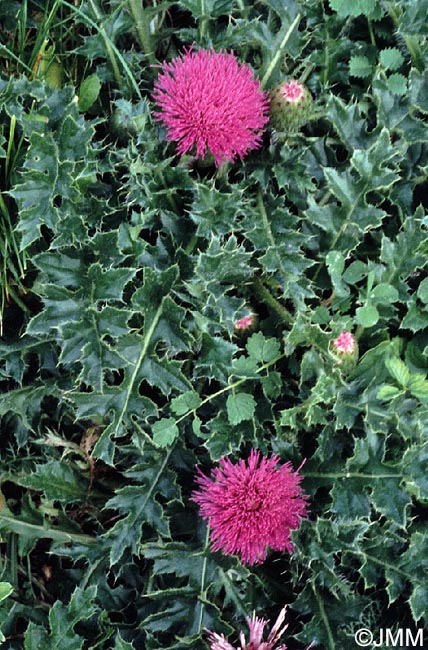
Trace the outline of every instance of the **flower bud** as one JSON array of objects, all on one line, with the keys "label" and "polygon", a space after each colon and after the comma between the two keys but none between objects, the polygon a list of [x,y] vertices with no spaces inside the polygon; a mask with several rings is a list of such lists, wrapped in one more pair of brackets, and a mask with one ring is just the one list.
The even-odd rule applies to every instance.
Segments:
[{"label": "flower bud", "polygon": [[333,341],[333,345],[336,353],[342,355],[353,355],[356,349],[356,341],[354,335],[350,332],[346,331],[342,331],[342,333]]},{"label": "flower bud", "polygon": [[242,332],[240,333],[251,331],[255,324],[256,318],[254,314],[251,313],[241,318],[234,323],[234,329],[238,332]]},{"label": "flower bud", "polygon": [[309,121],[313,99],[308,89],[297,81],[291,80],[279,84],[271,93],[270,117],[272,126],[278,131],[285,132],[291,132],[297,130]]}]

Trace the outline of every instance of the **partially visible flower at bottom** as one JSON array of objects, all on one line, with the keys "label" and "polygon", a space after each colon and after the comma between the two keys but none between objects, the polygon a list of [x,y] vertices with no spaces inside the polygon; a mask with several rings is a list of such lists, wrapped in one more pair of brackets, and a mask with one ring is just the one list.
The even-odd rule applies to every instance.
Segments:
[{"label": "partially visible flower at bottom", "polygon": [[285,606],[281,611],[265,642],[262,641],[263,632],[269,621],[256,617],[254,612],[252,618],[248,617],[247,621],[249,628],[249,640],[247,644],[242,630],[239,637],[240,643],[240,648],[236,648],[230,644],[224,636],[207,630],[209,634],[209,643],[211,643],[211,650],[287,650],[286,645],[275,646],[287,628],[287,624],[284,625],[286,610]]}]

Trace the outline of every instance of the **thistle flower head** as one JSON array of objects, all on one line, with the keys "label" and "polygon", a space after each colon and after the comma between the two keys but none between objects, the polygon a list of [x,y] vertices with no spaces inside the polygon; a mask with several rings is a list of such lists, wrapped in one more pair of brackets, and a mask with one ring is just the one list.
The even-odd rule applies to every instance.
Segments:
[{"label": "thistle flower head", "polygon": [[253,72],[249,66],[244,64],[240,65],[233,53],[223,52],[217,53],[212,50],[186,51],[184,55],[164,64],[155,86],[153,96],[159,108],[154,117],[167,128],[167,139],[178,143],[177,150],[179,154],[184,154],[196,146],[196,156],[204,158],[208,151],[213,155],[216,165],[220,166],[225,161],[234,161],[236,157],[243,157],[250,150],[260,146],[263,127],[267,121],[268,100]]},{"label": "thistle flower head", "polygon": [[247,617],[247,623],[249,627],[249,640],[247,644],[243,631],[239,635],[240,645],[239,649],[234,648],[227,640],[224,636],[209,631],[209,641],[211,644],[211,650],[276,650],[286,650],[286,645],[275,646],[288,626],[283,624],[285,619],[286,610],[285,606],[281,611],[265,642],[262,641],[264,629],[269,621],[261,618],[256,617],[254,612],[252,617]]},{"label": "thistle flower head", "polygon": [[307,88],[295,80],[289,80],[278,85],[271,93],[271,100],[270,113],[272,126],[279,131],[289,132],[297,130],[306,123],[309,119],[312,102],[312,98]]},{"label": "thistle flower head", "polygon": [[268,548],[278,551],[292,552],[291,530],[298,528],[302,517],[306,515],[306,498],[300,486],[301,476],[293,471],[290,463],[279,465],[279,457],[275,455],[269,458],[261,456],[259,451],[252,450],[247,462],[241,459],[235,465],[226,457],[221,459],[219,467],[213,470],[211,479],[204,475],[200,470],[196,479],[199,487],[192,495],[192,500],[199,504],[201,516],[208,520],[211,530],[212,551],[222,550],[225,554],[238,554],[244,564],[252,565],[263,562],[266,558]]},{"label": "thistle flower head", "polygon": [[336,353],[348,355],[352,355],[356,348],[356,341],[354,335],[350,332],[346,331],[342,331],[342,333],[333,341],[333,345]]}]

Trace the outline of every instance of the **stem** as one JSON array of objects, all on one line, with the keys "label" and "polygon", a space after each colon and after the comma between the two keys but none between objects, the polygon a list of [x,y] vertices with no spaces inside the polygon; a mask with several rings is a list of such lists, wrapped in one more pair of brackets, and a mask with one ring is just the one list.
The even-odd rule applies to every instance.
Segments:
[{"label": "stem", "polygon": [[[107,51],[108,56],[112,67],[114,76],[117,84],[120,89],[122,79],[115,55],[111,46],[111,42],[102,26],[98,26],[98,29],[105,43]],[[97,20],[101,20],[101,16],[93,0],[89,0],[90,3],[95,15],[96,15]]]},{"label": "stem", "polygon": [[[183,420],[187,417],[192,414],[196,414],[196,411],[203,406],[216,398],[224,393],[234,389],[249,379],[248,377],[241,377],[241,378],[210,395],[205,398],[197,407],[188,411],[181,416],[176,420],[176,424],[180,423]],[[261,366],[256,370],[256,374],[259,374],[271,366],[275,364],[286,356],[285,354],[280,354],[274,359],[266,363]]]},{"label": "stem", "polygon": [[367,20],[371,44],[374,46],[376,46],[376,42],[372,24],[371,20],[368,18]]},{"label": "stem", "polygon": [[407,573],[395,565],[393,565],[378,559],[375,557],[365,552],[355,550],[351,548],[347,548],[346,552],[352,553],[356,555],[363,555],[374,563],[379,565],[385,569],[390,569],[388,570],[394,571],[405,578],[411,582],[415,582],[415,576]]},{"label": "stem", "polygon": [[185,249],[186,256],[192,254],[198,240],[198,236],[195,234],[194,234]]},{"label": "stem", "polygon": [[10,532],[8,536],[7,544],[8,550],[8,554],[10,562],[10,573],[11,577],[10,580],[15,590],[18,590],[18,557],[17,536],[14,532]]},{"label": "stem", "polygon": [[325,610],[324,605],[314,585],[311,585],[314,594],[319,608],[320,614],[326,630],[328,639],[328,645],[330,650],[335,650],[335,644],[331,629]]},{"label": "stem", "polygon": [[4,513],[0,513],[0,521],[3,528],[11,532],[24,537],[28,537],[40,539],[52,539],[60,542],[67,543],[74,542],[86,545],[91,544],[99,543],[97,539],[88,535],[67,532],[56,528],[47,528],[42,525],[38,525],[23,521],[12,515]]},{"label": "stem", "polygon": [[205,1],[205,0],[200,0],[201,10],[200,31],[201,38],[205,37],[208,18],[206,14]]},{"label": "stem", "polygon": [[6,182],[9,177],[10,164],[11,160],[11,153],[14,139],[16,123],[16,117],[13,115],[10,120],[9,138],[5,163],[5,176]]},{"label": "stem", "polygon": [[292,33],[299,22],[301,17],[299,13],[291,24],[284,37],[275,55],[271,61],[261,81],[262,88],[264,88],[268,81],[274,69],[281,57],[283,57],[284,51],[287,43],[290,38]]},{"label": "stem", "polygon": [[121,413],[117,421],[118,425],[121,423],[128,406],[136,379],[142,363],[147,352],[152,337],[160,319],[163,309],[164,298],[163,298],[156,312],[152,322],[144,337],[144,342],[138,359],[131,377]]},{"label": "stem", "polygon": [[210,529],[207,525],[205,544],[204,551],[204,557],[201,576],[201,587],[199,597],[199,601],[200,607],[198,625],[198,634],[200,634],[202,630],[203,617],[205,606],[204,602],[205,598],[204,589],[205,591],[205,583],[207,568],[207,559],[208,557],[207,552],[209,549],[209,537]]},{"label": "stem", "polygon": [[158,170],[157,173],[163,185],[163,186],[167,192],[167,197],[173,209],[177,214],[178,212],[178,207],[173,195],[173,193],[175,190],[170,187],[166,182],[165,178],[162,171]]},{"label": "stem", "polygon": [[[276,300],[264,286],[260,280],[257,277],[254,282],[254,287],[259,294],[287,323],[291,324],[293,323],[293,319],[289,312]],[[257,197],[257,205],[264,227],[266,231],[268,240],[273,249],[276,249],[276,243],[272,231],[265,207],[261,190],[259,190]],[[284,277],[286,275],[283,267],[281,258],[278,252],[276,251],[276,255],[278,263]]]},{"label": "stem", "polygon": [[406,478],[401,474],[365,474],[353,472],[341,473],[329,473],[305,472],[304,474],[305,478],[323,478],[337,480],[335,479],[348,478],[373,479],[403,478]]},{"label": "stem", "polygon": [[276,311],[281,318],[290,325],[294,324],[294,319],[288,310],[280,304],[278,300],[272,296],[272,295],[259,278],[255,278],[253,284],[257,294],[275,311]]},{"label": "stem", "polygon": [[147,12],[144,8],[141,0],[128,0],[130,10],[135,22],[140,44],[148,60],[150,65],[154,65],[156,63],[153,51],[150,29],[150,20]]}]

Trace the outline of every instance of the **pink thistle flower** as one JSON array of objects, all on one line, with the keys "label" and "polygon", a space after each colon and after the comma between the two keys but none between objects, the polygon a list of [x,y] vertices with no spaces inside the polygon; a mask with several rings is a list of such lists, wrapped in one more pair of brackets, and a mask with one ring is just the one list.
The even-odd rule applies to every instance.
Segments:
[{"label": "pink thistle flower", "polygon": [[249,329],[254,323],[254,314],[250,314],[238,320],[234,323],[234,328],[237,330],[243,331]]},{"label": "pink thistle flower", "polygon": [[259,451],[252,450],[247,462],[241,459],[235,465],[226,457],[220,460],[220,467],[213,470],[211,479],[198,470],[199,474],[196,479],[200,489],[193,493],[192,500],[199,504],[201,516],[207,520],[211,529],[212,551],[222,550],[225,554],[238,554],[244,564],[252,565],[263,562],[266,558],[268,548],[278,551],[292,552],[291,530],[298,528],[302,517],[306,516],[306,498],[300,486],[301,476],[293,471],[290,463],[286,463],[278,467],[279,456],[275,455],[269,458],[261,456]]},{"label": "pink thistle flower", "polygon": [[351,332],[344,331],[332,342],[336,352],[340,354],[352,355],[354,352],[356,347],[356,343],[354,335]]},{"label": "pink thistle flower", "polygon": [[155,85],[153,96],[159,107],[154,117],[167,128],[167,140],[178,142],[177,150],[180,155],[190,151],[196,144],[196,156],[204,158],[208,150],[213,156],[217,167],[226,161],[234,161],[237,156],[243,157],[250,150],[260,147],[262,128],[268,120],[268,100],[253,72],[247,64],[239,65],[234,53],[222,52],[217,53],[212,50],[186,51],[183,57],[176,57],[171,62],[163,64],[162,71]]}]

